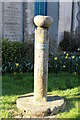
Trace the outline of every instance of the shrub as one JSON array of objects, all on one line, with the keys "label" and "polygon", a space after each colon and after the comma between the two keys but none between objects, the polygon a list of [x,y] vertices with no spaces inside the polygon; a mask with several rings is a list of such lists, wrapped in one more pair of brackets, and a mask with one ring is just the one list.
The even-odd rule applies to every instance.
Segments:
[{"label": "shrub", "polygon": [[79,47],[79,39],[78,34],[73,34],[75,33],[65,31],[64,34],[64,40],[62,40],[60,44],[60,48],[65,51],[77,51],[77,50]]},{"label": "shrub", "polygon": [[57,74],[57,73],[61,71],[65,71],[75,74],[80,74],[80,65],[79,67],[80,62],[80,58],[79,54],[74,53],[76,54],[69,52],[64,52],[63,54],[56,56],[55,56],[51,53],[50,52],[49,65],[49,72],[53,72]]},{"label": "shrub", "polygon": [[[31,43],[23,43],[12,41],[14,42],[12,42],[8,40],[2,40],[2,70],[3,74],[5,72],[14,72],[15,75],[20,74],[24,72],[33,72],[34,67],[33,64],[34,66],[33,59],[33,52],[34,54],[33,44]],[[55,56],[52,51],[51,53],[50,51],[49,58],[49,72],[53,72],[57,74],[58,72],[65,71],[75,74],[80,74],[80,65],[79,67],[80,61],[80,57],[78,52],[78,54],[69,52],[64,52],[63,54]]]},{"label": "shrub", "polygon": [[[33,69],[33,63],[32,65],[33,61],[33,45],[30,43],[24,43],[13,41],[13,42],[7,39],[3,39],[5,40],[2,40],[2,70],[3,74],[5,72],[21,72],[21,71],[25,72],[28,71],[32,71]],[[17,70],[17,71],[16,70],[16,63],[20,64],[19,65],[18,69]]]},{"label": "shrub", "polygon": [[22,43],[16,42],[14,41],[12,42],[7,39],[5,40],[6,39],[2,40],[2,52],[3,64],[6,60],[6,62],[10,61],[9,62],[13,63],[13,62],[16,56],[17,59],[21,53],[20,54],[21,50],[21,47]]}]

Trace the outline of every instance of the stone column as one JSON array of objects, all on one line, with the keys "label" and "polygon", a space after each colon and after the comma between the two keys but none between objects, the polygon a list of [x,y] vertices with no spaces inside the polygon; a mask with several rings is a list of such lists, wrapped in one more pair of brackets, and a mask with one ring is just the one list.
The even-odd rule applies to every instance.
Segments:
[{"label": "stone column", "polygon": [[35,56],[34,60],[35,58],[34,62],[35,60],[34,65],[34,100],[37,101],[46,101],[47,99],[47,88],[48,72],[48,54],[49,44],[48,29],[50,25],[51,25],[53,21],[51,17],[47,16],[43,16],[39,15],[35,17],[34,18],[34,24],[36,25],[35,34]]}]

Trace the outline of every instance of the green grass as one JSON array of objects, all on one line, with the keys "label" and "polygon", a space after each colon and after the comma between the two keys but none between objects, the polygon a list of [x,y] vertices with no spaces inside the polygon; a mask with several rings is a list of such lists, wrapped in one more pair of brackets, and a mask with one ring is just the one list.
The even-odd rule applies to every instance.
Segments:
[{"label": "green grass", "polygon": [[[79,107],[80,101],[79,103],[80,95],[79,88],[80,90],[79,76],[67,73],[60,73],[56,75],[57,74],[50,73],[48,79],[48,93],[50,94],[54,94],[59,95],[63,97],[64,97],[64,98],[66,102],[66,106],[64,111],[59,113],[57,116],[59,118],[74,118],[79,119],[80,117]],[[13,74],[4,74],[2,78],[2,104],[0,104],[0,109],[2,109],[2,112],[0,112],[1,115],[0,116],[3,118],[8,118],[15,117],[15,111],[18,112],[17,108],[16,107],[16,100],[18,97],[20,95],[28,93],[33,92],[34,78],[33,74],[31,73],[26,73],[24,74],[17,79]]]}]

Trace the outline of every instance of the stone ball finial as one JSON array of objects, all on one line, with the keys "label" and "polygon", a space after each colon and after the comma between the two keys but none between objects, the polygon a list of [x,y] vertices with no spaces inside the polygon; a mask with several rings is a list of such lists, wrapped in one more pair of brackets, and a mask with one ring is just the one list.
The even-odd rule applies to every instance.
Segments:
[{"label": "stone ball finial", "polygon": [[53,23],[53,19],[49,16],[46,16],[38,15],[34,17],[34,24],[38,27],[49,28],[52,23]]}]

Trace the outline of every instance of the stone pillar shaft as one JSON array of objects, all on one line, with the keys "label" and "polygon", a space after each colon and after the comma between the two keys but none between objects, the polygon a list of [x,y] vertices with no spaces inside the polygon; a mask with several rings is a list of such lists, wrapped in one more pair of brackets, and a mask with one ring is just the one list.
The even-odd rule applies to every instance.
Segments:
[{"label": "stone pillar shaft", "polygon": [[45,101],[47,97],[47,86],[48,72],[48,49],[49,43],[48,34],[48,30],[40,27],[37,27],[35,30],[35,63],[34,76],[35,80],[34,78],[34,96],[35,98],[40,100],[41,99],[43,98]]},{"label": "stone pillar shaft", "polygon": [[[46,101],[47,99],[47,88],[48,72],[48,57],[49,41],[48,32],[48,28],[52,22],[52,19],[47,17],[39,16],[36,16],[34,20],[35,25],[37,26],[35,30],[35,53],[34,68],[34,99],[37,101]],[[42,19],[40,18],[43,18],[43,21],[41,22]],[[47,23],[46,21],[45,17],[46,18],[47,18]],[[39,21],[39,25],[38,23]]]}]

